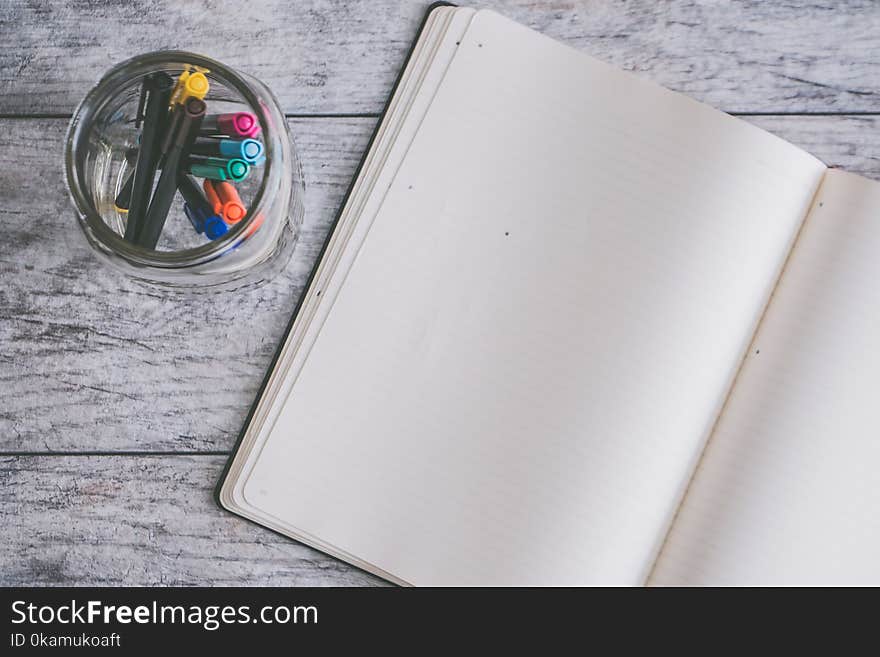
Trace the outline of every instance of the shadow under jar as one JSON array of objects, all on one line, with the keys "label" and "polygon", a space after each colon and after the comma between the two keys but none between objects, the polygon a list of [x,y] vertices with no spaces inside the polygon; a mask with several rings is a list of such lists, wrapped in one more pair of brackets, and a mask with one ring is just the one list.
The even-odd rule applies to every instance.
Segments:
[{"label": "shadow under jar", "polygon": [[[287,123],[275,97],[262,82],[205,57],[181,51],[161,51],[137,56],[111,69],[87,94],[74,114],[67,132],[65,155],[66,181],[82,231],[96,254],[111,265],[143,282],[180,290],[227,289],[259,284],[268,280],[287,264],[298,236],[303,214],[303,177]],[[176,81],[184,71],[205,73],[210,86],[204,98],[208,115],[248,112],[256,117],[265,160],[249,169],[247,177],[234,185],[247,212],[244,218],[226,226],[227,232],[213,240],[198,232],[185,214],[181,193],[176,193],[156,248],[148,248],[123,239],[129,212],[116,206],[116,200],[134,170],[140,135],[138,116],[143,80],[149,75],[164,71]]]}]

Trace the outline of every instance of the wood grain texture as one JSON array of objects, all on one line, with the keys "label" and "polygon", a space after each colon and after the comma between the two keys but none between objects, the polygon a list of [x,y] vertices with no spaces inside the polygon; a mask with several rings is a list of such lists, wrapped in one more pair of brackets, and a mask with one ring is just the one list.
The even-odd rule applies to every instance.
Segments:
[{"label": "wood grain texture", "polygon": [[[0,287],[0,391],[0,452],[125,451],[225,451],[232,447],[371,132],[374,119],[301,119],[292,121],[306,176],[306,217],[302,238],[286,271],[275,281],[257,290],[182,299],[143,287],[99,264],[79,234],[62,180],[60,161],[65,121],[58,119],[0,120],[0,134],[8,134],[8,148],[0,150],[0,164],[5,172],[0,219],[7,235],[0,243],[0,273],[14,283]],[[770,117],[749,117],[752,122],[806,148],[830,164],[880,179],[880,117]]]},{"label": "wood grain texture", "polygon": [[[0,540],[0,585],[173,584],[359,585],[380,583],[370,575],[223,512],[215,506],[210,494],[370,135],[411,42],[428,2],[302,0],[235,3],[225,0],[149,0],[85,2],[78,0],[5,0],[0,9],[0,217],[5,233],[0,245],[0,448]],[[306,220],[293,260],[279,279],[257,290],[182,299],[145,288],[98,264],[78,232],[64,187],[61,158],[65,119],[84,92],[110,65],[141,51],[183,47],[217,58],[265,80],[290,114],[370,116],[292,120],[306,178]],[[729,111],[751,113],[880,113],[880,60],[876,56],[880,26],[880,4],[863,0],[778,2],[653,1],[487,0],[474,6],[489,7],[604,60]],[[773,116],[749,116],[751,121],[811,151],[830,164],[880,179],[880,116]],[[102,455],[59,455],[60,451]]]},{"label": "wood grain texture", "polygon": [[818,157],[829,166],[838,167],[880,181],[880,116],[757,116],[747,117],[748,121],[793,143]]},{"label": "wood grain texture", "polygon": [[0,585],[278,585],[365,585],[382,583],[377,578],[305,546],[223,512],[215,506],[209,492],[222,467],[223,457],[0,457],[0,515],[3,519],[3,549],[0,553]]},{"label": "wood grain texture", "polygon": [[[357,2],[267,0],[245,3],[209,0],[131,0],[123,2],[81,2],[77,0],[5,0],[0,7],[0,113],[68,113],[109,65],[139,53],[158,49],[181,48],[209,55],[265,80],[289,113],[377,113],[381,109],[429,2],[388,0]],[[876,57],[880,27],[880,3],[863,0],[804,0],[797,2],[682,0],[677,2],[592,0],[480,0],[472,6],[491,8],[602,59],[727,110],[742,112],[825,112],[880,111],[880,58]]]},{"label": "wood grain texture", "polygon": [[278,279],[258,289],[183,299],[134,283],[97,261],[80,233],[63,182],[61,159],[66,120],[0,120],[6,143],[0,154],[3,171],[0,219],[7,230],[0,244],[0,274],[7,283],[0,287],[0,451],[157,450],[165,451],[226,450],[232,446],[368,140],[374,119],[296,120],[292,124],[307,181],[306,216],[301,237],[289,266]]}]

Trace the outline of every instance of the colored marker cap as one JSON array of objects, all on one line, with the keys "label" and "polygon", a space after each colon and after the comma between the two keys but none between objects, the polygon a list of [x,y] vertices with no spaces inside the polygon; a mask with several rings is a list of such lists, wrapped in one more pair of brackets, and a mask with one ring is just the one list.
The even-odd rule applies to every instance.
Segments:
[{"label": "colored marker cap", "polygon": [[172,106],[181,102],[185,83],[190,74],[190,71],[183,71],[174,84],[170,100],[170,105]]},{"label": "colored marker cap", "polygon": [[247,139],[242,142],[241,151],[242,158],[249,163],[255,163],[263,157],[263,146],[259,141],[252,139]]},{"label": "colored marker cap", "polygon": [[213,215],[205,221],[205,235],[212,240],[216,240],[227,232],[228,232],[228,227],[220,217],[215,215]]},{"label": "colored marker cap", "polygon": [[207,200],[212,207],[215,213],[220,213],[223,203],[218,194],[214,186],[215,182],[208,178],[203,181],[203,189]]},{"label": "colored marker cap", "polygon": [[239,222],[246,216],[247,212],[235,187],[231,184],[227,182],[211,182],[212,190],[222,204],[222,210],[221,215],[227,224],[234,224]]},{"label": "colored marker cap", "polygon": [[234,119],[236,128],[240,134],[250,136],[256,133],[253,131],[259,131],[259,125],[255,116],[249,113],[236,113]]},{"label": "colored marker cap", "polygon": [[184,103],[189,98],[196,98],[200,100],[204,98],[208,92],[210,87],[209,81],[203,72],[195,72],[185,71],[178,77],[173,89],[170,101],[171,105]]},{"label": "colored marker cap", "polygon": [[239,159],[208,158],[198,157],[196,158],[191,158],[189,165],[189,173],[195,176],[215,180],[226,180],[239,181],[243,180],[248,176],[250,168],[248,164],[243,160]]},{"label": "colored marker cap", "polygon": [[184,83],[184,97],[194,97],[202,100],[208,92],[210,87],[208,80],[204,73],[200,72],[195,72],[188,76]]},{"label": "colored marker cap", "polygon": [[242,220],[246,215],[246,210],[241,204],[234,201],[225,203],[222,209],[222,218],[229,224],[235,224]]},{"label": "colored marker cap", "polygon": [[243,160],[250,165],[265,158],[263,154],[263,145],[258,141],[253,139],[237,140],[230,139],[208,140],[202,140],[197,143],[196,155],[212,157],[217,157]]},{"label": "colored marker cap", "polygon": [[256,116],[249,112],[235,112],[235,113],[219,115],[217,118],[217,125],[222,133],[232,136],[237,136],[250,138],[256,136],[260,131],[260,126]]},{"label": "colored marker cap", "polygon": [[249,172],[249,166],[244,160],[234,159],[229,161],[227,167],[227,171],[229,175],[229,178],[235,181],[240,181],[245,179]]},{"label": "colored marker cap", "polygon": [[214,182],[212,186],[219,199],[223,202],[235,201],[241,204],[242,202],[237,190],[234,185],[227,182]]}]

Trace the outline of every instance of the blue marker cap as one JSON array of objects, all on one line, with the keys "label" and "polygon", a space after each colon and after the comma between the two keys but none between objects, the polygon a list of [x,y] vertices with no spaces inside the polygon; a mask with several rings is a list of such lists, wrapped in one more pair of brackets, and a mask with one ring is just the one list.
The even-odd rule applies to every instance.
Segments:
[{"label": "blue marker cap", "polygon": [[240,157],[250,164],[254,165],[265,160],[264,151],[262,143],[253,139],[246,139],[241,142],[240,151]]},{"label": "blue marker cap", "polygon": [[218,215],[212,215],[205,220],[205,235],[211,240],[215,240],[228,232],[228,226]]},{"label": "blue marker cap", "polygon": [[236,159],[242,160],[249,164],[259,161],[265,157],[263,144],[259,140],[249,138],[244,140],[203,138],[196,139],[190,150],[191,155],[209,158]]},{"label": "blue marker cap", "polygon": [[212,214],[208,216],[204,210],[198,210],[185,203],[184,206],[184,212],[198,234],[204,234],[211,240],[215,240],[228,232],[228,227],[220,216]]}]

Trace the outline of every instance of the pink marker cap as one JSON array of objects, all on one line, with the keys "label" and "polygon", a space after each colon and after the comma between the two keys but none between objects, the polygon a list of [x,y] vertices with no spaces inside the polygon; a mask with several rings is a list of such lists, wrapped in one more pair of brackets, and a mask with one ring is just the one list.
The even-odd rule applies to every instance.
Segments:
[{"label": "pink marker cap", "polygon": [[218,126],[223,133],[233,135],[249,138],[253,137],[259,134],[261,130],[259,123],[255,115],[248,112],[236,112],[236,113],[220,115],[218,118]]}]

